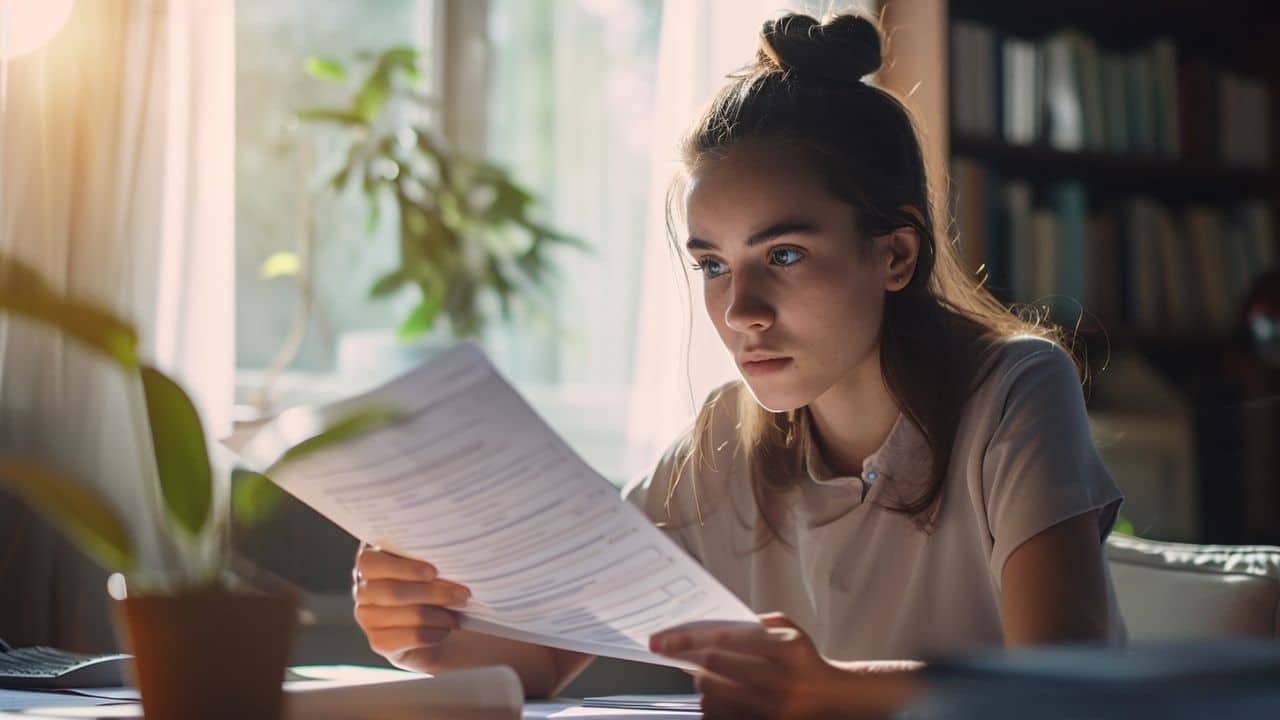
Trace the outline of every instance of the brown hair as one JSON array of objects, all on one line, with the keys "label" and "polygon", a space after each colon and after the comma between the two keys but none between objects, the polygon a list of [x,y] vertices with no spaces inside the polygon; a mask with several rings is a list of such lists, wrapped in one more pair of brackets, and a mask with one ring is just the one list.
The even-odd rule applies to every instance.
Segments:
[{"label": "brown hair", "polygon": [[[1061,333],[1036,310],[1019,314],[997,301],[961,264],[950,240],[936,228],[918,132],[908,109],[897,96],[862,80],[881,66],[881,34],[877,22],[860,14],[838,14],[821,23],[808,15],[790,14],[763,23],[756,61],[730,77],[683,140],[681,154],[687,172],[747,141],[777,142],[806,159],[821,176],[831,192],[854,208],[860,252],[868,251],[872,239],[908,226],[918,233],[921,245],[915,273],[903,290],[887,293],[880,332],[880,361],[886,384],[903,415],[920,429],[932,453],[933,465],[927,484],[911,497],[899,497],[888,509],[909,515],[928,531],[931,512],[939,502],[963,406],[982,379],[980,371],[1002,338],[1023,334],[1039,336],[1062,345]],[[743,453],[752,469],[753,495],[773,537],[778,535],[776,521],[769,516],[767,495],[793,487],[802,473],[802,446],[795,438],[806,408],[774,414],[759,406],[749,392],[739,392],[737,452]],[[714,393],[698,415],[668,492],[668,501],[688,463],[704,464],[718,449],[710,435],[712,416],[721,393]],[[672,242],[680,252],[671,208],[681,182],[679,177],[668,194],[668,223]]]}]

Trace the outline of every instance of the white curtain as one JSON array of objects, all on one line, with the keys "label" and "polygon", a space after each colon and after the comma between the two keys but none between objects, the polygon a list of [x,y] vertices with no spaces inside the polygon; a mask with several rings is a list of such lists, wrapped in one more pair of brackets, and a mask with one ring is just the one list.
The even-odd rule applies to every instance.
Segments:
[{"label": "white curtain", "polygon": [[677,146],[681,136],[718,89],[727,82],[726,75],[754,60],[762,22],[791,9],[821,17],[828,12],[847,9],[871,9],[875,0],[668,0],[664,5],[659,53],[654,133],[633,384],[627,440],[631,451],[650,461],[657,456],[691,423],[703,399],[717,386],[738,376],[737,370],[710,323],[702,303],[700,279],[675,252],[667,238],[665,203],[667,189],[678,168]]},{"label": "white curtain", "polygon": [[[234,4],[217,0],[78,0],[67,26],[42,50],[10,62],[7,104],[0,119],[0,248],[35,266],[60,290],[98,301],[133,321],[140,332],[142,357],[176,378],[194,399],[210,438],[230,431],[233,384],[233,313]],[[158,568],[163,561],[153,524],[153,466],[139,453],[141,427],[129,422],[130,397],[138,388],[113,367],[56,334],[22,321],[0,318],[0,449],[50,459],[111,499],[131,523],[144,567]],[[113,645],[102,577],[37,518],[8,496],[0,496],[0,633],[13,643],[44,642],[94,650]]]}]

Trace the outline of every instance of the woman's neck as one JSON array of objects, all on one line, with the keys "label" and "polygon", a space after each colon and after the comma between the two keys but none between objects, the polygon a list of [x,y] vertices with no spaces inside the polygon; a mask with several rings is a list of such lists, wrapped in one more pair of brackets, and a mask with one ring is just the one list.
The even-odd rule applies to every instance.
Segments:
[{"label": "woman's neck", "polygon": [[866,360],[809,405],[814,435],[823,459],[831,470],[840,476],[861,475],[863,461],[883,445],[898,418],[900,411],[882,376],[878,350],[869,353]]}]

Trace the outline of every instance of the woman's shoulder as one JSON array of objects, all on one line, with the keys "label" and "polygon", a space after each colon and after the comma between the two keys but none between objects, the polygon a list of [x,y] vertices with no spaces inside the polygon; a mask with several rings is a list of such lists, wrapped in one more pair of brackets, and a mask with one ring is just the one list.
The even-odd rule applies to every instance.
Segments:
[{"label": "woman's shoulder", "polygon": [[1080,370],[1073,355],[1052,339],[1035,335],[1023,334],[994,339],[988,346],[972,385],[973,390],[965,404],[962,425],[990,430],[1010,409],[1025,400],[1032,401],[1038,396],[1051,397],[1057,401],[1069,396],[1084,398]]},{"label": "woman's shoulder", "polygon": [[1060,380],[1066,378],[1078,385],[1080,381],[1079,369],[1073,356],[1057,342],[1047,337],[1027,334],[1019,334],[1000,338],[991,343],[988,354],[979,371],[980,387],[990,392],[1013,391],[1019,384],[1019,380],[1029,375],[1048,374]]}]

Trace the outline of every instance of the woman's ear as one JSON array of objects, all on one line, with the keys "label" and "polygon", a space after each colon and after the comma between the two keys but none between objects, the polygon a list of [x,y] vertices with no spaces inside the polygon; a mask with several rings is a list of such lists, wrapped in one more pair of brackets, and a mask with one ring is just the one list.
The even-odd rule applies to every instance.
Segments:
[{"label": "woman's ear", "polygon": [[884,286],[887,292],[899,292],[910,283],[916,269],[921,245],[921,240],[917,230],[910,226],[902,226],[876,240],[880,250],[881,266],[884,272]]}]

